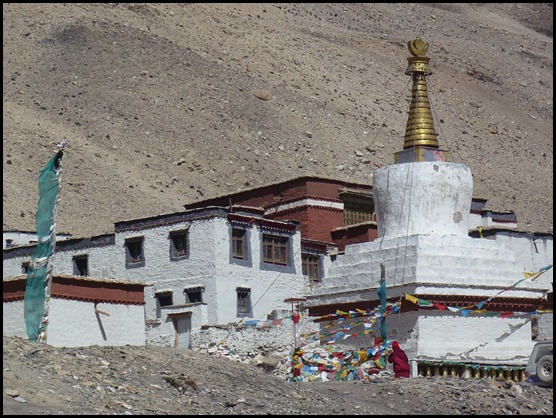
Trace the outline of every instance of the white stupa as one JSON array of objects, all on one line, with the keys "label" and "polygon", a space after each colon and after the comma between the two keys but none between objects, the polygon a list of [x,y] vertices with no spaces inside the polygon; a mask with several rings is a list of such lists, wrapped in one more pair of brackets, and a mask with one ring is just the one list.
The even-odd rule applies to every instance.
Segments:
[{"label": "white stupa", "polygon": [[[440,150],[430,108],[425,77],[431,74],[426,42],[418,38],[408,43],[411,55],[406,73],[413,78],[412,97],[402,151],[395,154],[394,163],[374,172],[373,191],[379,236],[375,241],[345,246],[345,253],[326,263],[326,273],[320,288],[307,298],[306,307],[328,307],[332,313],[335,307],[342,309],[376,307],[378,303],[377,291],[381,278],[381,265],[384,266],[388,300],[393,301],[406,294],[444,306],[474,306],[475,311],[465,316],[457,312],[420,307],[408,301],[403,302],[401,312],[387,317],[388,339],[397,339],[415,364],[450,362],[474,364],[524,365],[533,346],[530,317],[522,314],[543,296],[543,290],[535,282],[526,282],[512,288],[524,276],[514,259],[514,253],[495,240],[468,237],[473,184],[471,170],[465,164],[448,162],[448,151]],[[364,346],[360,340],[353,338],[353,345]]]}]

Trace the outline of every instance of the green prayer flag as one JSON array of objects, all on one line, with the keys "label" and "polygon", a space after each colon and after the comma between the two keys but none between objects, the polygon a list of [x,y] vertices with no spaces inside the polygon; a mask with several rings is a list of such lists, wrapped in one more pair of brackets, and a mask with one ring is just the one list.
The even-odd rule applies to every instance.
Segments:
[{"label": "green prayer flag", "polygon": [[433,306],[432,302],[426,300],[420,299],[418,301],[418,305],[422,307],[431,307]]},{"label": "green prayer flag", "polygon": [[[379,311],[383,315],[386,311],[386,304],[387,300],[386,295],[386,283],[384,279],[381,282],[377,292],[381,303]],[[383,341],[387,341],[387,335],[386,318],[381,314],[380,331]]]},{"label": "green prayer flag", "polygon": [[63,150],[59,150],[49,161],[39,175],[39,200],[36,215],[37,242],[27,274],[26,287],[24,298],[24,317],[27,335],[30,340],[37,341],[47,325],[43,319],[46,311],[46,292],[52,268],[51,263],[55,245],[54,223],[59,191],[59,174],[61,170],[61,159],[63,155]]}]

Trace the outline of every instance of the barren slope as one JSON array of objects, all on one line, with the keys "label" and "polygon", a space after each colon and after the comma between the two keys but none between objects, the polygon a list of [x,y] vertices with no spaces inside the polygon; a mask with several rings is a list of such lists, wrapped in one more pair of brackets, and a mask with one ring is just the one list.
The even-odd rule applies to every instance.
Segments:
[{"label": "barren slope", "polygon": [[[3,228],[34,230],[38,174],[53,151],[53,144],[63,139],[71,143],[65,154],[57,230],[80,236],[112,232],[115,221],[182,210],[184,203],[307,174],[360,182],[372,182],[372,171],[393,161],[393,153],[402,147],[410,93],[410,78],[405,74],[408,41],[419,35],[429,43],[433,74],[427,80],[441,146],[451,152],[452,160],[469,165],[474,176],[475,195],[488,198],[490,209],[516,211],[522,230],[552,232],[553,203],[553,45],[551,4],[214,4],[102,3],[28,4],[3,3]],[[255,91],[269,92],[270,100],[260,100]]]},{"label": "barren slope", "polygon": [[400,379],[387,378],[370,381],[288,382],[284,376],[266,370],[271,369],[273,364],[266,361],[266,368],[257,367],[254,362],[247,364],[194,351],[165,347],[107,347],[57,348],[20,338],[3,336],[3,415],[281,415],[429,415],[553,415],[553,390],[524,383],[515,383],[490,379],[428,378]]}]

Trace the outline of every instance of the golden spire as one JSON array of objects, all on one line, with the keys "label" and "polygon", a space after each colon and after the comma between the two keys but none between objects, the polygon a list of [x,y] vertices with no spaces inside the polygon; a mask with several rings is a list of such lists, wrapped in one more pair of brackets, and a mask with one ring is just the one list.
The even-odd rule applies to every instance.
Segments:
[{"label": "golden spire", "polygon": [[428,44],[417,36],[415,40],[408,42],[408,49],[412,56],[407,58],[409,64],[404,74],[412,76],[413,83],[411,104],[404,138],[403,150],[395,153],[394,158],[396,164],[417,162],[448,161],[448,151],[439,149],[439,145],[434,125],[428,97],[425,77],[433,73],[429,66],[430,58],[426,57],[428,50]]},{"label": "golden spire", "polygon": [[404,74],[412,76],[413,83],[411,104],[405,132],[403,149],[407,149],[422,146],[429,148],[439,148],[439,144],[437,140],[437,134],[435,130],[428,97],[425,77],[433,73],[428,65],[430,58],[424,56],[428,53],[428,44],[418,37],[414,40],[408,42],[408,48],[412,56],[407,58],[409,64]]}]

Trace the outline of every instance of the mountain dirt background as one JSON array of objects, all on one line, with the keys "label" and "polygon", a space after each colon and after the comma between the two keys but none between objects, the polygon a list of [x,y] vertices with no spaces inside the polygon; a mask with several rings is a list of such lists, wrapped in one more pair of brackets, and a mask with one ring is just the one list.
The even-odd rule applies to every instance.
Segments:
[{"label": "mountain dirt background", "polygon": [[441,148],[451,151],[451,161],[468,164],[474,176],[474,196],[488,198],[487,209],[517,212],[520,230],[553,232],[553,5],[548,3],[425,3],[356,4],[266,3],[251,4],[169,3],[3,3],[3,229],[33,230],[38,196],[37,177],[61,139],[70,142],[64,156],[57,231],[78,237],[112,233],[114,222],[182,210],[186,203],[307,175],[371,184],[373,170],[393,162],[393,152],[401,151],[411,92],[410,77],[405,75],[408,42],[418,36],[428,42],[433,74],[426,79]]}]

